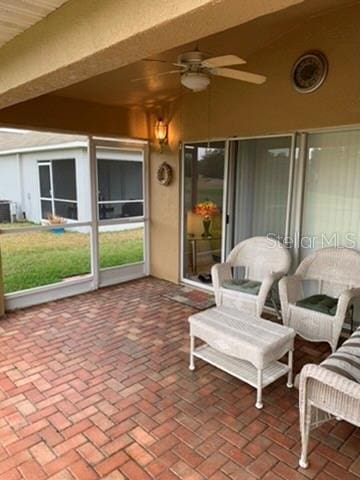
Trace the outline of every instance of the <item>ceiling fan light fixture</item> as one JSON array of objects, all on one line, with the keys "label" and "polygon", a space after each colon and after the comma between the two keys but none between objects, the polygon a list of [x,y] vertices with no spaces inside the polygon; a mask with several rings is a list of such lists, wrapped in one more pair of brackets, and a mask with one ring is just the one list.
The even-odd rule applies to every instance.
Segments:
[{"label": "ceiling fan light fixture", "polygon": [[194,92],[199,92],[204,90],[208,87],[210,83],[210,79],[209,75],[203,72],[186,72],[181,75],[181,81],[182,85]]}]

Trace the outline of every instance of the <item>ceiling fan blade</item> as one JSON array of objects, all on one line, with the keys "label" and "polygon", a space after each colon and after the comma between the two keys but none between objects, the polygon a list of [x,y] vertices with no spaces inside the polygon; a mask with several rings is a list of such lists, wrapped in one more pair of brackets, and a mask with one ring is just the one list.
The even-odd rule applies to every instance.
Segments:
[{"label": "ceiling fan blade", "polygon": [[130,80],[133,82],[144,81],[151,78],[163,76],[182,72],[182,70],[170,70],[172,71],[161,72],[146,76]]},{"label": "ceiling fan blade", "polygon": [[216,75],[224,77],[256,84],[261,84],[266,81],[266,77],[262,75],[242,71],[233,69],[225,68],[215,68],[210,70],[210,73]]},{"label": "ceiling fan blade", "polygon": [[210,58],[203,60],[202,64],[204,67],[211,68],[219,67],[245,64],[246,62],[245,60],[235,55],[223,55],[225,56],[221,56]]},{"label": "ceiling fan blade", "polygon": [[170,62],[166,60],[158,59],[148,58],[144,58],[146,59],[142,59],[142,61],[147,62],[154,62],[170,64],[172,62]]}]

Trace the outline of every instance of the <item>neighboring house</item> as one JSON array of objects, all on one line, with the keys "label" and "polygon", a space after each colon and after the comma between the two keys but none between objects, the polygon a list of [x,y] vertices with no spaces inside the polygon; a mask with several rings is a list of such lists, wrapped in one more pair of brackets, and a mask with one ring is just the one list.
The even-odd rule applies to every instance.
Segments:
[{"label": "neighboring house", "polygon": [[[68,220],[89,221],[91,204],[89,188],[90,180],[90,167],[87,138],[82,136],[51,134],[25,131],[20,133],[0,130],[0,201],[10,201],[12,220],[24,219],[36,223],[41,223],[47,220],[50,215],[57,215]],[[139,152],[105,149],[97,149],[98,169],[98,183],[99,219],[142,215],[142,156]]]}]

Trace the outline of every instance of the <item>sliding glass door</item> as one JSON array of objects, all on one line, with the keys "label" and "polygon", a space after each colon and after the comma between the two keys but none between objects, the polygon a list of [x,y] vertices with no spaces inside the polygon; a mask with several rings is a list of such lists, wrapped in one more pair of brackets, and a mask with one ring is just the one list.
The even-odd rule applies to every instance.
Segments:
[{"label": "sliding glass door", "polygon": [[183,248],[182,277],[188,281],[195,282],[202,285],[211,285],[210,271],[213,264],[221,261],[223,233],[224,174],[225,170],[225,142],[212,142],[208,143],[191,143],[184,145],[183,156],[184,173],[183,182],[183,235],[182,240]]},{"label": "sliding glass door", "polygon": [[305,159],[305,175],[301,232],[300,255],[302,259],[316,249],[328,246],[345,246],[353,248],[360,248],[360,242],[360,130],[351,130],[349,131],[337,131],[321,133],[313,133],[308,135]]},{"label": "sliding glass door", "polygon": [[270,235],[282,239],[289,234],[294,148],[295,135],[286,135],[268,137],[231,140],[227,149],[224,142],[199,143],[185,144],[183,151],[183,247],[182,276],[183,280],[211,286],[212,279],[210,274],[211,266],[225,258],[234,245],[249,237]]},{"label": "sliding glass door", "polygon": [[228,228],[229,241],[227,243],[229,250],[235,245],[243,240],[251,237],[272,235],[277,238],[283,239],[289,232],[289,219],[292,176],[293,147],[294,140],[293,136],[277,136],[273,137],[242,139],[233,142],[232,150],[231,173],[232,183],[229,187],[229,208],[230,220]]}]

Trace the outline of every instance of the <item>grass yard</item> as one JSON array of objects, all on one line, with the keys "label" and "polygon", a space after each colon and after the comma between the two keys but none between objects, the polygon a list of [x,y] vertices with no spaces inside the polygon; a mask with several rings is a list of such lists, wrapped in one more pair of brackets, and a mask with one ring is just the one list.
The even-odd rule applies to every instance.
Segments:
[{"label": "grass yard", "polygon": [[[32,233],[0,235],[0,245],[2,258],[5,292],[8,293],[59,282],[67,278],[79,276],[90,273],[90,234],[67,231],[63,234],[57,235],[49,231],[41,231]],[[100,266],[103,268],[143,261],[143,228],[113,232],[100,232]]]}]

